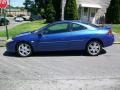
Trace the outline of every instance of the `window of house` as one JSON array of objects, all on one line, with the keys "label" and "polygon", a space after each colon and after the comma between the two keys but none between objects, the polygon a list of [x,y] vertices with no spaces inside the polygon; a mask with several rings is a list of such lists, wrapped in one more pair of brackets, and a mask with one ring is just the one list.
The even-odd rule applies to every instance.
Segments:
[{"label": "window of house", "polygon": [[88,8],[85,7],[84,10],[84,16],[88,16]]}]

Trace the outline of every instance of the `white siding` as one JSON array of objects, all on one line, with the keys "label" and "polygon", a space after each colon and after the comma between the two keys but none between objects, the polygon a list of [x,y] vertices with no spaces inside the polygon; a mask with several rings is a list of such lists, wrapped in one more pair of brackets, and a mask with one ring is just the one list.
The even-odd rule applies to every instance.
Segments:
[{"label": "white siding", "polygon": [[[77,4],[78,8],[79,7],[81,3],[92,4],[98,4],[102,6],[102,8],[97,11],[99,12],[97,12],[95,17],[98,18],[99,18],[105,14],[107,9],[109,5],[111,0],[76,0]],[[66,1],[67,0],[63,0],[62,7],[62,18],[63,20],[64,12],[64,8]]]}]

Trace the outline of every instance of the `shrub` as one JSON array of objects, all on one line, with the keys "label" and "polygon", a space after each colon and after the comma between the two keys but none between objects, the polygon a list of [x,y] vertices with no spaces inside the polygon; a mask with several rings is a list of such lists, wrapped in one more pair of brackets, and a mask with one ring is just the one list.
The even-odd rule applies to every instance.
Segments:
[{"label": "shrub", "polygon": [[53,5],[55,9],[56,14],[55,18],[57,21],[61,19],[61,4],[62,0],[53,0]]},{"label": "shrub", "polygon": [[78,12],[77,7],[76,0],[67,0],[66,3],[64,13],[64,19],[67,20],[77,20],[78,18]]},{"label": "shrub", "polygon": [[7,14],[7,17],[13,17],[15,16],[11,14]]},{"label": "shrub", "polygon": [[55,19],[56,13],[52,3],[52,0],[49,0],[49,1],[46,8],[46,22],[50,23],[54,21],[55,21]]},{"label": "shrub", "polygon": [[113,24],[111,23],[116,24],[120,23],[120,0],[111,0],[111,2],[107,10],[106,17],[106,22],[110,24]]}]

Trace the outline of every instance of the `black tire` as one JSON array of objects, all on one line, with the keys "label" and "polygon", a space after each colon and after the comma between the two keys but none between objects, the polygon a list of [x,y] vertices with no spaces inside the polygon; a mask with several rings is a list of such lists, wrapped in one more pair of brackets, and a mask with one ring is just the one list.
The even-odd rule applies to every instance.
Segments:
[{"label": "black tire", "polygon": [[[102,49],[102,44],[98,41],[94,40],[92,41],[91,41],[87,44],[86,49],[87,54],[91,56],[97,56],[101,53]],[[96,44],[96,45],[95,46],[95,44]]]},{"label": "black tire", "polygon": [[[16,47],[16,52],[18,56],[23,57],[28,57],[32,55],[32,48],[30,44],[23,42],[19,43],[18,43]],[[22,46],[23,46],[23,47],[22,48]]]}]

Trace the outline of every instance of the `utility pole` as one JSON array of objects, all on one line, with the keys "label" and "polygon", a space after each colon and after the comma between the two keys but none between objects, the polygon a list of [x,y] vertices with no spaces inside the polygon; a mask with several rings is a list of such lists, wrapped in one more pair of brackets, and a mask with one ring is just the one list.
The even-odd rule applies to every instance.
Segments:
[{"label": "utility pole", "polygon": [[4,17],[4,21],[5,19],[4,23],[6,31],[7,41],[9,39],[9,35],[8,30],[6,19],[6,9],[3,9]]},{"label": "utility pole", "polygon": [[11,14],[10,11],[11,13],[11,8],[10,5],[11,7],[10,0],[9,1],[9,14]]}]

